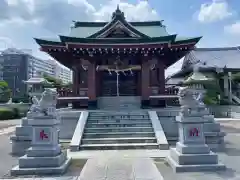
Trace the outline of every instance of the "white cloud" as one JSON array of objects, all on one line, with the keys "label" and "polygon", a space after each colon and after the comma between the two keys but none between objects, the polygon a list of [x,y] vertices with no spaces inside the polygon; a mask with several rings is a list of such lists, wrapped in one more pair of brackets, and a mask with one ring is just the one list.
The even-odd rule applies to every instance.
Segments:
[{"label": "white cloud", "polygon": [[208,23],[217,21],[222,20],[229,17],[233,15],[233,13],[230,9],[228,4],[227,1],[223,0],[214,0],[210,3],[206,3],[202,4],[200,9],[198,13],[198,20],[203,23]]},{"label": "white cloud", "polygon": [[133,4],[119,0],[109,0],[104,3],[98,8],[97,8],[87,0],[23,0],[2,0],[0,3],[0,20],[2,20],[2,24],[5,22],[13,21],[17,24],[21,24],[22,25],[27,22],[35,24],[40,23],[45,28],[49,29],[54,32],[58,32],[65,31],[70,26],[72,20],[95,21],[109,21],[113,12],[115,11],[118,4],[119,4],[121,10],[124,10],[127,19],[133,21],[139,21],[154,20],[159,19],[157,12],[151,8],[147,0],[145,1],[140,1],[135,4]]},{"label": "white cloud", "polygon": [[101,6],[100,9],[93,13],[93,17],[95,20],[96,21],[108,21],[110,18],[112,14],[116,9],[117,5],[119,5],[120,9],[123,10],[124,10],[125,16],[129,21],[139,21],[154,20],[158,20],[159,18],[158,13],[149,5],[148,1],[140,1],[136,4],[131,4],[126,2],[122,2],[118,0],[112,0],[110,1],[104,5]]},{"label": "white cloud", "polygon": [[107,21],[111,20],[112,13],[116,10],[118,4],[120,5],[120,9],[125,13],[126,20],[138,21],[155,20],[159,19],[156,11],[150,7],[148,1],[140,0],[135,3],[131,3],[126,0],[51,0],[0,0],[0,49],[6,47],[13,47],[24,49],[28,48],[33,50],[34,54],[38,53],[43,54],[38,51],[38,46],[33,39],[34,37],[43,38],[54,38],[58,35],[68,35],[73,20],[78,21]]},{"label": "white cloud", "polygon": [[0,48],[1,50],[11,47],[15,47],[15,45],[13,41],[11,41],[13,40],[7,37],[0,37]]},{"label": "white cloud", "polygon": [[230,25],[225,26],[224,28],[225,32],[235,35],[240,35],[240,21],[238,21]]}]

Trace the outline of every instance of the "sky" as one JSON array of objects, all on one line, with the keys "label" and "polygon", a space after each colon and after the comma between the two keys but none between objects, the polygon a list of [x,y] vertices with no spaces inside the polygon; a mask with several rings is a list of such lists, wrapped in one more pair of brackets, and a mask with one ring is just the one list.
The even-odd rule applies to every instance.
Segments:
[{"label": "sky", "polygon": [[[44,53],[39,51],[39,47],[35,42],[33,38],[55,38],[59,35],[68,35],[73,21],[109,21],[113,12],[119,4],[121,10],[125,12],[126,20],[133,21],[164,20],[163,24],[167,27],[167,31],[171,34],[177,34],[184,37],[203,36],[197,47],[212,47],[235,46],[239,45],[240,35],[240,0],[0,0],[0,50],[11,47],[23,49],[31,49],[33,55],[45,59],[50,58]],[[167,70],[166,74],[168,75],[173,73],[180,69],[181,65],[181,60]]]}]

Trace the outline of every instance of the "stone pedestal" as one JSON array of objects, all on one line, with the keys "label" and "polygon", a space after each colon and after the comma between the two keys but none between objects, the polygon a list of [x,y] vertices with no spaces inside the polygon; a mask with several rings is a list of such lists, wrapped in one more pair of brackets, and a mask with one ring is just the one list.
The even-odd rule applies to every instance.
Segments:
[{"label": "stone pedestal", "polygon": [[32,106],[28,114],[28,118],[31,114],[31,118],[27,121],[32,127],[32,136],[31,147],[27,150],[25,155],[19,158],[19,164],[11,170],[11,175],[32,175],[61,174],[65,172],[70,163],[70,158],[67,157],[67,153],[61,151],[61,147],[59,143],[59,132],[60,118],[56,111],[56,92],[52,90],[45,90],[40,101]]},{"label": "stone pedestal", "polygon": [[21,156],[25,154],[27,149],[31,146],[32,134],[32,126],[30,126],[28,122],[28,118],[26,117],[25,117],[21,119],[21,125],[16,127],[15,133],[16,134],[10,137],[10,138],[12,145],[12,155]]},{"label": "stone pedestal", "polygon": [[179,142],[177,142],[176,147],[170,149],[170,156],[166,159],[175,172],[180,172],[203,171],[209,171],[224,170],[226,167],[222,164],[218,163],[218,155],[209,150],[211,149],[205,144],[204,127],[204,116],[209,112],[205,107],[205,105],[200,102],[196,101],[192,95],[195,90],[191,89],[185,88],[186,91],[182,94],[183,96],[181,100],[181,111],[180,116],[177,117],[176,120],[178,122],[179,134]]},{"label": "stone pedestal", "polygon": [[211,150],[216,151],[220,151],[224,148],[225,144],[224,142],[224,138],[226,134],[225,132],[221,131],[221,128],[220,123],[219,123],[214,120],[214,116],[212,114],[211,116],[209,112],[208,111],[208,115],[206,115],[202,118],[204,118],[204,126],[203,124],[205,139],[206,143],[210,148]]},{"label": "stone pedestal", "polygon": [[42,117],[35,117],[35,119],[28,122],[32,125],[33,135],[31,147],[28,149],[25,155],[19,158],[19,165],[15,167],[11,170],[11,175],[42,174],[60,174],[64,173],[70,162],[70,160],[67,156],[67,152],[62,152],[59,142],[59,130],[58,128],[59,120],[48,116]]}]

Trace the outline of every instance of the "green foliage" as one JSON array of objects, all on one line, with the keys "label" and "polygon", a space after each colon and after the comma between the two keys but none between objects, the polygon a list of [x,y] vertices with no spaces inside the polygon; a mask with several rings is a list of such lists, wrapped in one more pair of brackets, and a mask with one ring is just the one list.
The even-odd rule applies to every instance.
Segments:
[{"label": "green foliage", "polygon": [[11,109],[9,108],[0,108],[0,120],[3,120],[14,119],[16,116],[15,112]]},{"label": "green foliage", "polygon": [[13,105],[15,106],[0,107],[0,120],[16,119],[26,116],[26,114],[28,110],[28,107],[27,109],[25,105],[24,107],[21,105]]},{"label": "green foliage", "polygon": [[11,95],[11,91],[8,86],[8,83],[5,81],[0,81],[0,103],[4,103],[8,102],[9,98],[10,100]]},{"label": "green foliage", "polygon": [[12,100],[13,103],[21,103],[19,102],[25,103],[29,103],[30,101],[30,97],[27,95],[20,97],[13,97]]},{"label": "green foliage", "polygon": [[[221,98],[223,93],[222,92],[219,83],[219,78],[220,78],[217,74],[213,73],[206,73],[202,72],[203,75],[205,75],[205,77],[209,78],[209,81],[205,81],[203,84],[205,89],[206,89],[206,93],[204,99],[204,103],[208,105],[218,104],[219,102],[218,96],[219,96],[220,94]],[[193,74],[191,73],[189,76],[190,76]],[[187,76],[186,79],[188,78]]]},{"label": "green foliage", "polygon": [[212,80],[214,81],[206,82],[204,85],[204,86],[206,90],[206,92],[204,100],[205,104],[210,105],[214,104],[218,104],[219,102],[218,96],[220,95],[220,97],[222,93],[219,85],[218,80]]},{"label": "green foliage", "polygon": [[53,87],[62,86],[62,84],[63,84],[61,80],[47,75],[45,74],[44,73],[43,78],[45,78],[48,82],[52,83],[52,85]]},{"label": "green foliage", "polygon": [[237,73],[232,75],[232,80],[238,83],[240,82],[240,72]]}]

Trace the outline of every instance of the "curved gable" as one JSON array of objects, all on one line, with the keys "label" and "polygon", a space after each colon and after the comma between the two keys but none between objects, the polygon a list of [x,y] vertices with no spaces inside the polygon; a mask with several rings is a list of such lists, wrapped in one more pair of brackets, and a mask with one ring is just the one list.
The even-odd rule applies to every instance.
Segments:
[{"label": "curved gable", "polygon": [[126,21],[124,14],[121,10],[120,12],[119,6],[116,11],[113,13],[112,17],[112,21],[107,24],[101,29],[97,32],[88,37],[89,38],[103,38],[107,37],[110,33],[116,30],[120,30],[128,33],[129,37],[140,38],[145,38],[150,37],[146,35],[134,28],[131,24]]}]

